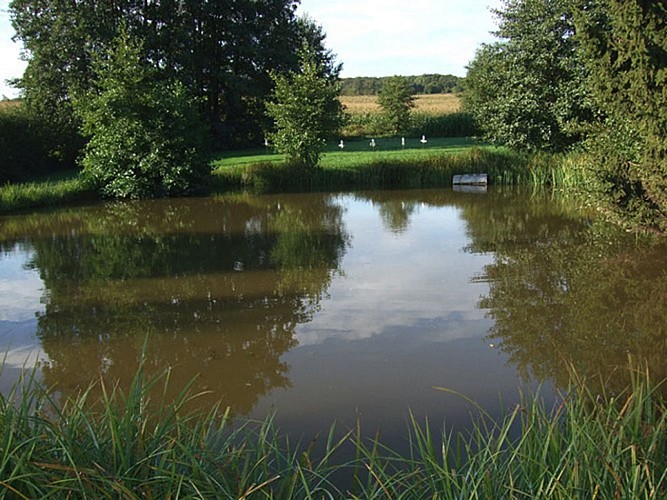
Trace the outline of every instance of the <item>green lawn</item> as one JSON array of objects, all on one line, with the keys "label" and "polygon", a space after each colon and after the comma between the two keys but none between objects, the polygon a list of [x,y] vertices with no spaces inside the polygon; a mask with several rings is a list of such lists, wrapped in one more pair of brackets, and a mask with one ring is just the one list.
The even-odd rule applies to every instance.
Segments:
[{"label": "green lawn", "polygon": [[[370,163],[377,160],[415,159],[438,155],[445,153],[454,153],[461,152],[474,146],[479,147],[490,147],[470,138],[436,138],[428,139],[425,145],[421,144],[419,138],[412,137],[406,138],[405,148],[401,147],[401,137],[375,138],[376,146],[374,151],[370,146],[370,139],[363,139],[345,140],[343,149],[338,148],[338,141],[330,141],[327,145],[321,161],[321,167],[342,167]],[[269,162],[282,162],[285,156],[272,152],[268,147],[248,150],[222,152],[214,156],[213,168],[239,166]]]}]

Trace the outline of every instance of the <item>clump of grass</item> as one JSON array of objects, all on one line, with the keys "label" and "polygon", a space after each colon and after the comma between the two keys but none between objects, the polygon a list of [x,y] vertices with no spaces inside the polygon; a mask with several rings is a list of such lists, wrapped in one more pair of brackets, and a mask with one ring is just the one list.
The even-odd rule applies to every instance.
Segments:
[{"label": "clump of grass", "polygon": [[290,446],[289,441],[279,437],[270,418],[262,422],[232,422],[228,413],[216,406],[207,413],[184,413],[183,409],[196,395],[190,395],[186,386],[175,401],[151,400],[151,394],[168,385],[169,372],[149,379],[141,367],[127,392],[99,383],[102,387],[101,400],[91,401],[91,388],[59,405],[53,395],[39,387],[32,372],[19,382],[8,396],[0,398],[0,496],[14,496],[18,498],[73,497],[169,498],[173,497],[218,498],[310,498],[320,490],[341,494],[327,479],[330,469],[329,458],[341,443],[330,434],[324,456],[315,463]]},{"label": "clump of grass", "polygon": [[467,435],[444,434],[436,440],[427,427],[412,420],[409,436],[412,451],[409,456],[400,456],[373,442],[357,441],[363,463],[369,472],[363,486],[366,496],[430,498],[436,495],[441,498],[664,498],[667,493],[667,408],[656,384],[651,383],[648,373],[635,372],[632,383],[621,394],[596,393],[573,372],[570,387],[556,409],[547,408],[540,399],[526,399],[497,423],[479,407],[479,419]]},{"label": "clump of grass", "polygon": [[10,184],[0,187],[0,213],[3,213],[25,209],[57,206],[93,198],[93,191],[78,177],[67,179],[25,183]]},{"label": "clump of grass", "polygon": [[[591,391],[587,382],[572,372],[570,386],[555,409],[547,407],[540,399],[527,398],[498,422],[479,407],[475,425],[466,433],[433,435],[429,427],[412,420],[406,434],[410,445],[409,452],[401,456],[375,439],[364,438],[359,427],[338,438],[332,425],[317,458],[311,449],[292,444],[277,431],[270,417],[261,422],[234,421],[218,405],[206,413],[183,410],[194,397],[186,386],[173,402],[165,399],[169,373],[147,378],[141,365],[128,391],[102,384],[102,397],[92,402],[90,389],[62,403],[36,383],[34,371],[27,373],[8,395],[0,398],[0,495],[19,498],[54,497],[89,497],[306,498],[664,498],[667,492],[667,405],[647,372],[633,371],[631,384],[620,394]],[[355,458],[338,463],[339,449],[351,445],[356,452]]]}]

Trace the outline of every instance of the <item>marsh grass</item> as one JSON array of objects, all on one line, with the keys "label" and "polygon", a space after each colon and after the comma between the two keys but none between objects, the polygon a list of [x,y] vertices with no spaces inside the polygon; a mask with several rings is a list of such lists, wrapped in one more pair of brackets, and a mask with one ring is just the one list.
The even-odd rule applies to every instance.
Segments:
[{"label": "marsh grass", "polygon": [[[361,424],[341,436],[333,425],[323,437],[323,447],[316,453],[311,445],[294,444],[277,430],[270,416],[259,422],[234,420],[218,405],[204,413],[183,410],[196,397],[187,385],[172,402],[166,400],[169,371],[155,377],[146,377],[141,366],[128,390],[102,385],[101,398],[92,401],[90,388],[63,402],[37,384],[35,371],[27,371],[9,394],[0,397],[0,496],[16,498],[70,497],[169,498],[527,498],[664,498],[667,493],[667,409],[658,384],[652,382],[648,372],[631,369],[631,384],[619,394],[593,391],[587,382],[572,372],[568,391],[562,394],[554,408],[548,407],[538,398],[526,397],[498,421],[474,404],[474,425],[466,433],[431,432],[431,427],[412,418],[406,431],[410,451],[401,455],[374,439],[362,436]],[[353,458],[340,461],[340,450],[350,445],[355,451]],[[340,484],[337,477],[351,478]]]}]

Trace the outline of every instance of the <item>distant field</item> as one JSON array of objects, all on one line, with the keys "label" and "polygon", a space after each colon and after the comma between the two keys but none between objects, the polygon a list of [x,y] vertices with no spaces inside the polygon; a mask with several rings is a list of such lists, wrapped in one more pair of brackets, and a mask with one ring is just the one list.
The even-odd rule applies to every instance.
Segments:
[{"label": "distant field", "polygon": [[[419,112],[435,114],[444,114],[457,112],[461,110],[461,102],[459,94],[430,94],[416,96],[415,103],[415,111]],[[380,108],[377,102],[377,96],[341,96],[340,100],[350,114],[361,114],[378,112]]]},{"label": "distant field", "polygon": [[19,99],[15,99],[11,100],[0,100],[0,110],[7,109],[14,107],[19,106],[21,102]]}]

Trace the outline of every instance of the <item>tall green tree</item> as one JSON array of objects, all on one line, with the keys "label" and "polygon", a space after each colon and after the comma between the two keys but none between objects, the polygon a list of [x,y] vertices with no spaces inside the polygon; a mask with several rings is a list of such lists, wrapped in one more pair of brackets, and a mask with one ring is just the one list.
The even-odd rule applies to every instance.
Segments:
[{"label": "tall green tree", "polygon": [[584,185],[593,204],[623,225],[667,232],[667,4],[663,2],[649,2],[637,0],[591,0],[584,3],[577,16],[578,36],[584,52],[589,75],[588,83],[597,104],[604,114],[604,119],[593,131],[587,143],[590,155],[585,165],[590,181]]},{"label": "tall green tree", "polygon": [[585,82],[585,67],[579,56],[575,34],[572,0],[505,0],[503,7],[495,11],[499,23],[498,42],[481,46],[468,68],[464,98],[465,108],[473,114],[488,140],[523,150],[532,151],[543,150],[562,151],[581,140],[581,124],[593,119],[593,111]]},{"label": "tall green tree", "polygon": [[94,77],[91,90],[80,94],[74,100],[74,107],[81,120],[83,134],[89,138],[82,161],[83,173],[104,195],[119,198],[135,198],[172,195],[187,193],[201,183],[209,168],[204,155],[203,130],[195,105],[182,84],[159,79],[155,68],[145,62],[141,45],[122,30],[112,48],[103,56],[94,57],[92,66]]},{"label": "tall green tree", "polygon": [[[307,35],[295,14],[297,0],[236,0],[232,2],[189,0],[116,0],[112,2],[92,0],[11,0],[10,10],[17,37],[24,45],[28,66],[21,84],[26,102],[44,121],[49,121],[55,140],[76,135],[79,126],[72,109],[72,96],[88,88],[93,78],[91,56],[108,50],[122,23],[133,38],[141,40],[147,61],[160,71],[158,78],[179,81],[195,95],[204,114],[223,146],[258,140],[265,120],[264,104],[273,87],[270,71],[285,71],[298,68],[297,49]],[[73,141],[68,151],[75,153],[81,142]]]},{"label": "tall green tree", "polygon": [[268,134],[268,138],[279,152],[285,154],[290,162],[309,167],[317,166],[327,138],[335,134],[341,128],[343,117],[342,105],[339,100],[340,87],[337,75],[332,75],[329,69],[310,44],[304,43],[300,52],[300,71],[272,74],[275,86],[272,100],[267,103],[267,114],[274,122],[274,131]]},{"label": "tall green tree", "polygon": [[395,76],[385,80],[378,94],[378,102],[383,111],[385,117],[394,133],[399,133],[408,129],[410,122],[410,114],[411,110],[414,106],[413,89],[406,79],[400,76]]}]

